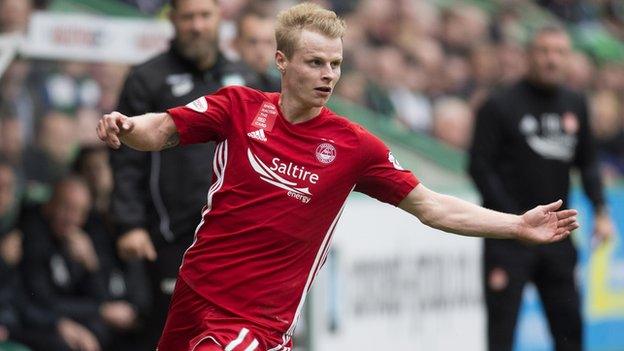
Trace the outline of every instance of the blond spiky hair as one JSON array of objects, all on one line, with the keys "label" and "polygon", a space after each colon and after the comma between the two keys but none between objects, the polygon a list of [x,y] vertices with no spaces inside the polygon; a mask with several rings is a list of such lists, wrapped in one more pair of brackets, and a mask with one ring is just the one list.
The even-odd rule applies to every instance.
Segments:
[{"label": "blond spiky hair", "polygon": [[277,49],[283,52],[287,58],[291,58],[297,46],[300,34],[303,29],[314,31],[324,35],[330,38],[342,38],[346,30],[346,25],[343,19],[337,16],[335,12],[327,10],[316,4],[305,2],[282,11],[278,14],[275,33],[277,45]]}]

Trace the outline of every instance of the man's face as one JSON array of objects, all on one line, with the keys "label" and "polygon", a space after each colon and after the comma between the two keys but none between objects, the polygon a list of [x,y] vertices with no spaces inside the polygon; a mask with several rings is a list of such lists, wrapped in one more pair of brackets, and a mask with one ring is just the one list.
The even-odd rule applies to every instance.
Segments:
[{"label": "man's face", "polygon": [[170,18],[176,33],[176,41],[180,50],[185,57],[190,60],[197,61],[210,55],[217,50],[218,44],[218,37],[220,18],[220,9],[216,0],[178,0],[176,8],[171,11]]},{"label": "man's face", "polygon": [[563,83],[567,73],[569,59],[571,51],[571,45],[569,37],[565,33],[557,32],[544,32],[535,38],[529,50],[529,75],[536,81],[541,84],[549,86],[555,86]]},{"label": "man's face", "polygon": [[242,20],[240,26],[240,31],[236,40],[236,47],[243,61],[251,67],[255,71],[262,74],[267,73],[275,52],[274,24],[272,20],[268,19],[264,19],[253,15],[249,15]]},{"label": "man's face", "polygon": [[70,234],[74,230],[83,226],[87,218],[88,213],[91,206],[91,198],[88,190],[83,184],[70,182],[60,186],[49,204],[49,218],[51,227],[55,234],[61,237],[65,237]]},{"label": "man's face", "polygon": [[326,103],[341,75],[342,51],[342,40],[338,38],[329,38],[319,33],[307,30],[301,30],[299,42],[290,60],[280,50],[276,54],[276,63],[282,72],[282,92],[294,98],[303,106],[308,108],[321,107]]}]

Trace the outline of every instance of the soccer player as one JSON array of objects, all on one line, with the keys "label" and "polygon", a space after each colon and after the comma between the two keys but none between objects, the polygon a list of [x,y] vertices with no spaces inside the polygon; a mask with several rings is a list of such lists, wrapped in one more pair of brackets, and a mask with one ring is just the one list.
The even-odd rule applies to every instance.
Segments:
[{"label": "soccer player", "polygon": [[293,333],[307,293],[327,254],[332,235],[348,195],[355,190],[408,211],[430,226],[462,235],[520,239],[528,242],[545,243],[560,240],[578,227],[575,210],[558,211],[561,201],[537,207],[520,216],[491,211],[453,197],[442,195],[428,189],[409,171],[403,169],[385,145],[365,129],[334,113],[325,106],[340,76],[344,22],[332,12],[306,2],[278,14],[276,29],[277,51],[275,57],[282,79],[282,93],[266,93],[243,87],[229,87],[163,113],[153,113],[131,118],[115,112],[103,116],[98,125],[98,136],[115,149],[123,143],[133,148],[145,151],[215,140],[214,177],[194,242],[185,254],[158,351],[214,351],[291,350]]}]

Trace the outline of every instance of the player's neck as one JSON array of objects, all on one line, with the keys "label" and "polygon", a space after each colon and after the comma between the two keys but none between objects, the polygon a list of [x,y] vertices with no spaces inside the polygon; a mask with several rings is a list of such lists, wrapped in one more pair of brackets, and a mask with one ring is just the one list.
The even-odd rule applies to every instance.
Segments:
[{"label": "player's neck", "polygon": [[313,107],[307,106],[303,104],[299,101],[295,99],[290,97],[285,93],[283,92],[280,97],[279,104],[281,111],[283,115],[286,120],[293,124],[303,123],[312,119],[319,115],[323,107]]}]

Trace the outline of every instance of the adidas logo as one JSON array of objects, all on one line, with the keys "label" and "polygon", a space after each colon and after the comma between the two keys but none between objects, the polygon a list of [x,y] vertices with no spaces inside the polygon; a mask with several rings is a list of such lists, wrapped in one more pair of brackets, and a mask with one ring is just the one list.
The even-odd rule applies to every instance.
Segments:
[{"label": "adidas logo", "polygon": [[258,130],[251,132],[247,133],[248,136],[253,139],[259,140],[265,142],[268,140],[266,137],[264,130],[265,129],[258,129]]}]

